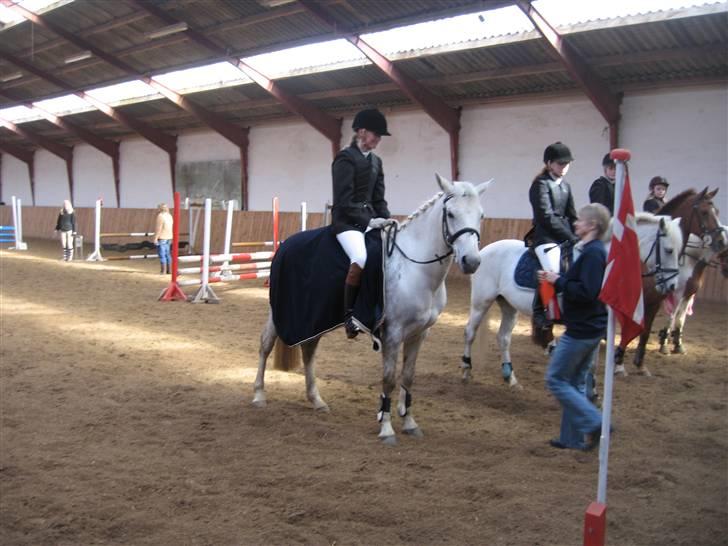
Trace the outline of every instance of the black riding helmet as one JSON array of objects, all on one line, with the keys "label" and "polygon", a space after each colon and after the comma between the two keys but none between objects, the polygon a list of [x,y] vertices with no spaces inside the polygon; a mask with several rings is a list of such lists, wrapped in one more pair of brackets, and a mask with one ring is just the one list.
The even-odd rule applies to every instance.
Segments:
[{"label": "black riding helmet", "polygon": [[666,189],[669,185],[669,184],[665,178],[661,176],[654,176],[650,181],[649,185],[649,189],[651,190],[657,185],[663,185]]},{"label": "black riding helmet", "polygon": [[352,127],[355,131],[361,128],[371,131],[380,136],[392,136],[387,130],[387,122],[385,116],[377,109],[366,109],[357,113],[353,120]]},{"label": "black riding helmet", "polygon": [[610,166],[608,167],[613,167],[616,165],[615,160],[611,158],[610,153],[607,153],[603,158],[602,162],[602,166],[605,167]]},{"label": "black riding helmet", "polygon": [[559,141],[547,146],[544,152],[543,158],[544,164],[553,161],[572,162],[573,160],[570,150],[566,145]]}]

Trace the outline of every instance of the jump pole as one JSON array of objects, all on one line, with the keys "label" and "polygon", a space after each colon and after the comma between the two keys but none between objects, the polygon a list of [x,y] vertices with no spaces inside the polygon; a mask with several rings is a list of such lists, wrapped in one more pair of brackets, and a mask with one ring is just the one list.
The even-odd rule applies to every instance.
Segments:
[{"label": "jump pole", "polygon": [[177,282],[178,270],[179,244],[180,199],[180,193],[175,191],[174,196],[173,229],[172,264],[171,271],[171,281],[165,290],[163,290],[158,299],[160,301],[186,301],[187,297]]},{"label": "jump pole", "polygon": [[15,243],[16,246],[8,247],[8,250],[27,250],[27,244],[23,242],[22,223],[22,203],[20,198],[16,198],[16,196],[12,196],[11,199],[13,222],[13,226],[0,226],[0,243]]}]

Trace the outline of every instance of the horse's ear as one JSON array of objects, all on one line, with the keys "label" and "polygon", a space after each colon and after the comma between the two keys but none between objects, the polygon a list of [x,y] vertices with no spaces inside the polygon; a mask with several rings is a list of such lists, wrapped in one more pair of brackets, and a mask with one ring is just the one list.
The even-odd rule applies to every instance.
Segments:
[{"label": "horse's ear", "polygon": [[699,198],[700,199],[704,198],[708,191],[708,186],[706,186],[699,194],[698,196]]},{"label": "horse's ear", "polygon": [[478,195],[482,195],[487,188],[494,182],[494,179],[491,179],[487,181],[482,183],[475,187],[476,191],[477,191]]},{"label": "horse's ear", "polygon": [[717,193],[719,189],[720,188],[717,188],[711,192],[706,196],[710,198],[710,199],[714,198],[714,197]]},{"label": "horse's ear", "polygon": [[436,179],[439,185],[443,192],[447,194],[451,193],[454,187],[452,183],[443,177],[439,173],[435,173]]}]

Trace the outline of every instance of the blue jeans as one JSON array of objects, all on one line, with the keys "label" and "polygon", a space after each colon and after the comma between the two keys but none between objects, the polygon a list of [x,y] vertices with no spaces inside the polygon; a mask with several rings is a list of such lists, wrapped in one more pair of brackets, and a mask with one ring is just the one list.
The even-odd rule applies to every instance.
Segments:
[{"label": "blue jeans", "polygon": [[171,264],[170,251],[170,240],[161,240],[161,238],[158,242],[158,254],[161,264]]},{"label": "blue jeans", "polygon": [[562,407],[562,417],[559,441],[568,448],[579,449],[584,448],[584,435],[595,431],[601,424],[601,413],[587,398],[586,378],[594,362],[602,336],[590,339],[577,339],[564,334],[560,338],[552,354],[545,377],[548,388],[559,401]]}]

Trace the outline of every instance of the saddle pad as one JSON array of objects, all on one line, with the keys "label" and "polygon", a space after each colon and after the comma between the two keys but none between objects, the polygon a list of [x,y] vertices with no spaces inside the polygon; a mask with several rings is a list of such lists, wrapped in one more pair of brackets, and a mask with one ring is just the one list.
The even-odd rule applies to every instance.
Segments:
[{"label": "saddle pad", "polygon": [[[269,298],[275,327],[279,338],[289,346],[294,346],[342,325],[344,318],[344,285],[350,262],[329,226],[297,233],[284,241],[276,252],[271,265]],[[371,230],[364,236],[368,255],[354,311],[354,318],[370,332],[377,330],[384,316],[383,259],[380,230]]]},{"label": "saddle pad", "polygon": [[514,280],[516,284],[522,288],[531,289],[537,289],[536,271],[541,267],[538,259],[534,252],[528,249],[522,254],[522,255],[517,264],[514,273]]}]

